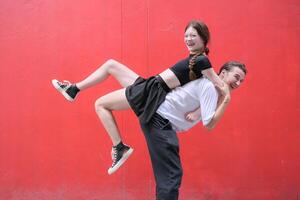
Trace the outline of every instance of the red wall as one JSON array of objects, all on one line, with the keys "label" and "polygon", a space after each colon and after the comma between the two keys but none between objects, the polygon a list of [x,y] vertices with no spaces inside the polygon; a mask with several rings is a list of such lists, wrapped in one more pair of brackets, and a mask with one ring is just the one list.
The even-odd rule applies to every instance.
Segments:
[{"label": "red wall", "polygon": [[233,59],[245,62],[250,70],[245,83],[239,90],[234,92],[231,105],[216,129],[209,133],[199,125],[187,133],[180,135],[181,154],[184,170],[184,175],[180,196],[184,200],[298,200],[300,196],[300,169],[299,146],[300,139],[298,124],[300,120],[299,87],[300,2],[296,0],[255,0],[201,1],[197,0],[168,2],[157,0],[120,0],[116,1],[92,0],[81,1],[77,0],[54,1],[24,0],[20,1],[2,0],[0,4],[0,72],[1,109],[0,116],[0,199],[22,200],[26,199],[92,199],[129,200],[154,199],[155,190],[148,152],[136,118],[130,110],[116,113],[125,142],[130,144],[135,148],[135,152],[125,165],[114,175],[108,176],[106,172],[111,163],[110,156],[111,143],[94,111],[94,102],[97,98],[114,89],[120,88],[113,78],[81,94],[75,103],[66,102],[52,87],[50,82],[52,78],[65,79],[79,81],[109,58],[114,58],[124,63],[143,76],[157,74],[188,54],[183,42],[183,30],[188,21],[195,18],[204,20],[209,25],[212,36],[210,58],[216,70],[223,62]]}]

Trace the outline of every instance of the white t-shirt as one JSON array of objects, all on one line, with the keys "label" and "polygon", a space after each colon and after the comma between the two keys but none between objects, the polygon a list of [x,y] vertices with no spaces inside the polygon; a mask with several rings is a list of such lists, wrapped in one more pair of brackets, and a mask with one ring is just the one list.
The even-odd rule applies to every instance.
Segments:
[{"label": "white t-shirt", "polygon": [[[210,121],[214,115],[217,105],[218,97],[218,93],[213,83],[206,78],[201,78],[190,82],[181,87],[177,87],[167,94],[165,101],[161,104],[157,111],[158,114],[167,119],[171,122],[172,126],[175,131],[185,131],[189,129],[195,125],[200,121],[202,121],[203,125],[207,125]],[[200,107],[201,111],[201,115],[199,119],[195,121],[191,122],[187,121],[185,117],[187,113],[191,112],[195,110]]]}]

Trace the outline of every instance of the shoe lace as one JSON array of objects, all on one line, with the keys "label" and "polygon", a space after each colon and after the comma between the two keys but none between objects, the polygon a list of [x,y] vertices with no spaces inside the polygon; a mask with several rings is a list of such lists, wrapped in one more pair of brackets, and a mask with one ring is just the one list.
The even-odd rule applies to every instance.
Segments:
[{"label": "shoe lace", "polygon": [[113,161],[112,166],[114,166],[116,164],[118,153],[117,149],[113,147],[112,150],[112,159]]},{"label": "shoe lace", "polygon": [[71,85],[71,83],[67,80],[63,80],[61,83],[67,86]]},{"label": "shoe lace", "polygon": [[72,85],[69,81],[65,80],[61,82],[59,80],[58,83],[62,88],[67,89]]}]

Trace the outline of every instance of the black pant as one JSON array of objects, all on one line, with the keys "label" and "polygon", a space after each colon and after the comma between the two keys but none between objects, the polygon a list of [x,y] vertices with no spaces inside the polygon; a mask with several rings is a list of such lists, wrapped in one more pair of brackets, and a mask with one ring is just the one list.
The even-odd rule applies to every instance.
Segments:
[{"label": "black pant", "polygon": [[177,136],[176,132],[172,128],[170,122],[159,115],[155,114],[150,122],[146,124],[141,123],[141,127],[144,133],[147,142],[148,148],[150,155],[156,183],[156,200],[177,200],[179,193],[179,188],[181,183],[182,175],[182,168],[179,153],[179,145]]}]

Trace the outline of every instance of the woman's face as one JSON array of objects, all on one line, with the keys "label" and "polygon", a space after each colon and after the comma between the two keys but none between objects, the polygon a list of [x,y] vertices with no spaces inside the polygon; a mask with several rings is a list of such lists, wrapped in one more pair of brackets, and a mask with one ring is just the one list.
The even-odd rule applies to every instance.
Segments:
[{"label": "woman's face", "polygon": [[196,53],[200,51],[203,51],[204,47],[204,43],[202,39],[198,34],[196,30],[192,27],[189,27],[186,31],[184,37],[184,41],[190,53]]}]

